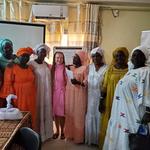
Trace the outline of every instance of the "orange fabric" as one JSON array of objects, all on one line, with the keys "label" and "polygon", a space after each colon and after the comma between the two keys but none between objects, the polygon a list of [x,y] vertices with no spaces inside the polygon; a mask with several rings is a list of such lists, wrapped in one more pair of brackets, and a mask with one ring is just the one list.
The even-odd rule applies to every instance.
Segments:
[{"label": "orange fabric", "polygon": [[22,111],[29,111],[31,112],[32,120],[32,126],[34,130],[35,128],[35,117],[36,109],[35,111],[36,105],[36,94],[35,81],[35,77],[32,70],[30,66],[26,69],[22,69],[19,65],[15,65],[11,68],[9,68],[7,67],[4,74],[4,83],[2,89],[0,93],[0,96],[4,98],[9,94],[12,93],[16,95],[17,95],[17,99],[13,101],[16,108],[17,107]]},{"label": "orange fabric", "polygon": [[4,74],[4,82],[0,92],[0,96],[1,98],[5,98],[10,94],[14,94],[13,81],[14,81],[13,70],[12,68],[6,67]]},{"label": "orange fabric", "polygon": [[24,54],[29,54],[30,55],[34,53],[32,48],[28,47],[24,48],[20,48],[17,52],[17,56],[20,56]]}]

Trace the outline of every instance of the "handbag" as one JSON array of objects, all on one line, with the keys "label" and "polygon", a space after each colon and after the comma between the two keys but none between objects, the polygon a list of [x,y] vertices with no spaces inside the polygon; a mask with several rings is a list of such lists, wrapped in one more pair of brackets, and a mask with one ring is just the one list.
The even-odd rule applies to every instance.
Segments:
[{"label": "handbag", "polygon": [[140,125],[137,132],[135,133],[129,133],[129,149],[132,150],[150,150],[150,139],[149,130],[149,126],[144,124],[140,124]]}]

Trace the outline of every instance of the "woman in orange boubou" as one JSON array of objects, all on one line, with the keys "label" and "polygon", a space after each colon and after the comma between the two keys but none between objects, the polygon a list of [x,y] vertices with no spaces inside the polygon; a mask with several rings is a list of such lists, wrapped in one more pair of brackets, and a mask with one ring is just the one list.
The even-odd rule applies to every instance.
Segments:
[{"label": "woman in orange boubou", "polygon": [[30,58],[30,56],[33,52],[33,50],[29,47],[25,48],[21,48],[17,51],[17,55],[19,60],[19,64],[14,64],[10,66],[6,67],[4,74],[4,82],[0,95],[2,96],[0,97],[6,98],[7,95],[12,93],[13,94],[17,95],[17,100],[14,100],[14,104],[16,108],[17,107],[22,111],[29,111],[31,112],[32,122],[32,126],[34,130],[35,128],[35,114],[36,98],[35,77],[31,67],[27,64]]}]

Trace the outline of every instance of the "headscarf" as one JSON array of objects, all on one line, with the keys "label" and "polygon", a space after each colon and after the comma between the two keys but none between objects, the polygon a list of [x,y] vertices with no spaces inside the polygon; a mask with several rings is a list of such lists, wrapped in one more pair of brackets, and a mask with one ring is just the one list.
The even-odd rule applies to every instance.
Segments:
[{"label": "headscarf", "polygon": [[82,66],[83,65],[87,65],[89,61],[88,54],[86,51],[82,50],[78,50],[74,53],[77,54],[80,58]]},{"label": "headscarf", "polygon": [[92,48],[91,55],[91,56],[97,53],[99,53],[102,57],[102,62],[105,63],[104,54],[104,50],[102,48],[98,47],[97,47],[93,49]]},{"label": "headscarf", "polygon": [[132,58],[133,53],[135,50],[139,50],[142,51],[145,56],[146,60],[145,65],[150,66],[150,49],[148,47],[144,46],[139,46],[135,48],[134,48],[131,53],[131,55],[128,62],[128,68],[129,70],[134,68],[134,66],[131,61],[131,56]]},{"label": "headscarf", "polygon": [[50,48],[45,44],[39,44],[33,49],[35,53],[36,54],[42,50],[43,49],[45,49],[47,54],[50,52]]},{"label": "headscarf", "polygon": [[3,56],[4,52],[4,47],[6,43],[10,43],[10,46],[11,44],[13,48],[13,44],[11,40],[7,39],[0,39],[0,52]]},{"label": "headscarf", "polygon": [[97,54],[95,53],[99,53],[102,57],[103,55],[103,49],[99,47],[95,47],[97,48],[92,49],[91,54],[92,55]]},{"label": "headscarf", "polygon": [[125,47],[120,47],[116,48],[113,52],[113,57],[111,65],[112,63],[112,65],[116,64],[115,57],[116,59],[116,54],[120,51],[122,51],[124,53],[126,60],[125,58],[126,64],[128,62],[129,52],[127,48]]},{"label": "headscarf", "polygon": [[24,54],[29,54],[30,55],[34,53],[33,49],[29,47],[25,47],[27,48],[20,48],[17,52],[17,56],[20,56]]}]

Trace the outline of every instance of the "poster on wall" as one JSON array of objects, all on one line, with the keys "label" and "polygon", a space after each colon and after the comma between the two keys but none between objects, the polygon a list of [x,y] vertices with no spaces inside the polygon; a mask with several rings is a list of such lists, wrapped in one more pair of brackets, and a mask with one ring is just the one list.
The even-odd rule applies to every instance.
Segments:
[{"label": "poster on wall", "polygon": [[75,52],[79,50],[79,51],[82,50],[82,47],[63,47],[61,46],[57,47],[57,46],[53,48],[53,55],[56,51],[60,51],[63,52],[65,57],[65,61],[66,65],[68,65],[72,64],[73,57],[75,53]]},{"label": "poster on wall", "polygon": [[149,48],[150,48],[150,30],[146,30],[148,31],[142,31],[141,36],[141,45],[145,46]]}]

